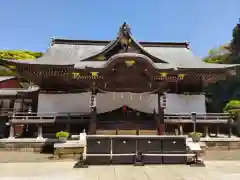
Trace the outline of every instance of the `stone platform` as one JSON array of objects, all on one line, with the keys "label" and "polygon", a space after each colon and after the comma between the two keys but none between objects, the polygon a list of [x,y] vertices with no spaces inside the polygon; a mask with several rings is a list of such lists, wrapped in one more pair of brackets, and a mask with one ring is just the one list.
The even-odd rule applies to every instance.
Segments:
[{"label": "stone platform", "polygon": [[[240,149],[240,138],[236,137],[232,137],[230,138],[226,137],[222,137],[214,138],[207,137],[205,138],[201,138],[201,144],[203,149],[206,149],[204,148],[205,146],[207,150],[235,150]],[[191,138],[188,138],[188,141],[191,141]]]},{"label": "stone platform", "polygon": [[0,163],[0,180],[44,180],[48,179],[55,180],[65,180],[69,179],[74,180],[131,180],[135,179],[142,180],[207,180],[224,180],[228,179],[235,180],[240,180],[240,161],[206,161],[206,167],[194,167],[178,165],[153,165],[140,167],[128,166],[89,166],[89,168],[79,169],[73,169],[72,166],[75,163],[72,161],[70,162],[59,162],[37,163]]},{"label": "stone platform", "polygon": [[[39,138],[41,139],[31,138],[16,138],[12,139],[10,138],[6,138],[4,139],[0,139],[0,151],[15,151],[20,152],[18,151],[27,152],[39,152],[37,153],[44,152],[46,148],[47,150],[52,149],[53,152],[53,144],[59,142],[59,140],[55,139]],[[201,146],[203,149],[212,150],[236,150],[240,149],[240,138],[233,137],[229,138],[225,137],[223,138],[218,137],[220,138],[201,138]],[[189,137],[187,141],[191,141],[191,137],[190,139]]]}]

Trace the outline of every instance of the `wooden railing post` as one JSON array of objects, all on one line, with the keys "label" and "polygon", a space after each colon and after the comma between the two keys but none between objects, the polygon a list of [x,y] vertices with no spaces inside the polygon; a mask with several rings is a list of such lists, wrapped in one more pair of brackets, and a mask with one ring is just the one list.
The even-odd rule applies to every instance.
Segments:
[{"label": "wooden railing post", "polygon": [[219,125],[217,125],[216,128],[216,137],[218,137],[219,133]]},{"label": "wooden railing post", "polygon": [[38,134],[37,139],[42,139],[43,137],[42,124],[38,124],[37,126],[38,130]]},{"label": "wooden railing post", "polygon": [[15,133],[14,130],[14,125],[11,123],[10,123],[9,136],[8,138],[13,139],[15,138],[14,133]]},{"label": "wooden railing post", "polygon": [[[12,122],[10,122],[9,135],[8,139],[9,138],[10,139],[14,139],[15,138],[14,125]],[[11,121],[13,121],[15,116],[15,114],[13,113]]]},{"label": "wooden railing post", "polygon": [[191,113],[191,118],[193,122],[193,132],[196,132],[196,113],[194,112]]},{"label": "wooden railing post", "polygon": [[180,135],[183,135],[184,134],[183,125],[181,124],[180,123],[179,128]]},{"label": "wooden railing post", "polygon": [[233,119],[229,118],[228,121],[228,125],[229,131],[228,138],[231,138],[232,136],[232,129]]},{"label": "wooden railing post", "polygon": [[91,116],[90,114],[91,118],[89,123],[88,132],[90,134],[96,134],[97,129],[96,125],[97,127],[97,116],[96,97],[97,95],[96,88],[92,88],[92,92],[90,97],[90,101],[89,106],[90,104]]},{"label": "wooden railing post", "polygon": [[205,133],[205,137],[208,138],[209,136],[209,129],[208,125],[205,125],[204,129]]},{"label": "wooden railing post", "polygon": [[71,117],[70,118],[70,113],[68,113],[68,121],[66,125],[66,131],[70,133],[71,127],[70,121]]}]

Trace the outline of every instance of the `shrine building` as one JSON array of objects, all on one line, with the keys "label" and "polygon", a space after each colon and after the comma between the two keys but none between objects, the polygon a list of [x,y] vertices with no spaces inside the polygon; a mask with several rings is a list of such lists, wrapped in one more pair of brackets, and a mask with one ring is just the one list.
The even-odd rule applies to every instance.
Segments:
[{"label": "shrine building", "polygon": [[[205,96],[203,92],[203,88],[206,84],[215,82],[233,75],[235,65],[218,64],[209,64],[204,62],[198,57],[193,54],[187,42],[152,42],[138,41],[134,39],[130,28],[125,22],[120,28],[117,35],[112,41],[86,40],[53,39],[50,46],[43,56],[34,60],[1,60],[1,64],[5,66],[15,66],[18,76],[29,82],[32,86],[23,90],[11,90],[13,101],[17,100],[21,103],[19,111],[13,110],[17,112],[28,112],[35,113],[35,116],[41,116],[41,122],[49,116],[54,116],[52,123],[45,123],[43,130],[50,133],[65,129],[71,132],[79,133],[80,130],[85,129],[89,134],[120,133],[124,134],[131,130],[135,130],[139,132],[143,131],[147,134],[164,134],[168,131],[172,131],[178,123],[181,115],[190,117],[192,112],[204,116],[206,115]],[[25,124],[37,122],[28,117],[25,122],[21,117],[16,124]],[[9,98],[10,94],[2,95],[0,99]],[[166,125],[167,122],[175,125]],[[13,104],[10,108],[14,108]]]}]

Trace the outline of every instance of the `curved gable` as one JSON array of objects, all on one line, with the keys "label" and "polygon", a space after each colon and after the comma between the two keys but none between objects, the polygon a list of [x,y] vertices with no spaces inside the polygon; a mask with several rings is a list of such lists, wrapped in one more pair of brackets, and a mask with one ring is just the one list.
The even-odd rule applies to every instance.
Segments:
[{"label": "curved gable", "polygon": [[96,61],[100,60],[102,61],[106,61],[109,59],[113,56],[120,53],[135,53],[142,54],[152,59],[153,63],[168,63],[162,59],[159,59],[159,58],[152,55],[145,50],[143,46],[139,43],[132,37],[131,32],[129,27],[125,22],[120,28],[119,32],[115,40],[111,41],[108,45],[99,52],[96,54],[85,59],[78,59],[81,61]]}]

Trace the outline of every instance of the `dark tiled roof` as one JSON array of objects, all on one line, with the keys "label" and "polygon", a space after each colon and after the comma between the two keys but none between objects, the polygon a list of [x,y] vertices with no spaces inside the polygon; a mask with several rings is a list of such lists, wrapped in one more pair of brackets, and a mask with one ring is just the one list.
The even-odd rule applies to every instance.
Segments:
[{"label": "dark tiled roof", "polygon": [[[113,47],[119,39],[121,35],[118,35],[115,40],[111,41],[104,41],[82,40],[55,39],[53,39],[51,47],[48,50],[43,56],[35,60],[27,61],[10,61],[12,62],[20,64],[55,65],[71,65],[77,68],[94,67],[103,67],[107,64],[106,62],[92,61],[85,62],[86,59],[91,60],[92,57],[96,56],[109,49]],[[157,68],[171,68],[178,69],[176,68],[195,69],[221,69],[231,67],[236,65],[214,64],[209,64],[202,61],[201,58],[194,56],[192,52],[188,47],[188,43],[184,42],[183,43],[159,42],[139,42],[135,41],[131,34],[129,26],[125,22],[120,28],[119,34],[128,33],[128,36],[137,47],[149,57],[155,58],[160,62],[156,63],[152,61],[153,65]],[[165,62],[165,65],[161,64]]]},{"label": "dark tiled roof", "polygon": [[[80,40],[62,39],[53,39],[52,41],[52,45],[55,44],[60,44],[77,45],[90,45],[105,46],[112,42],[113,41],[107,40]],[[160,47],[166,46],[177,47],[181,46],[184,47],[188,46],[188,43],[186,42],[153,42],[139,41],[139,45],[140,44],[145,47],[157,47],[162,46]]]},{"label": "dark tiled roof", "polygon": [[[11,61],[20,64],[18,63],[28,64],[51,65],[73,65],[77,63],[79,68],[82,62],[82,66],[95,67],[102,67],[104,62],[95,61],[81,62],[83,60],[90,57],[98,54],[106,48],[106,46],[100,45],[88,45],[58,44],[54,43],[48,50],[44,55],[44,56],[35,60],[27,60],[23,61],[13,60]],[[177,46],[173,47],[169,46],[142,46],[143,49],[148,53],[159,59],[163,60],[168,63],[171,68],[205,68],[210,69],[220,68],[225,68],[234,66],[235,65],[215,64],[211,64],[203,62],[202,59],[194,55],[191,50],[183,46]]]}]

